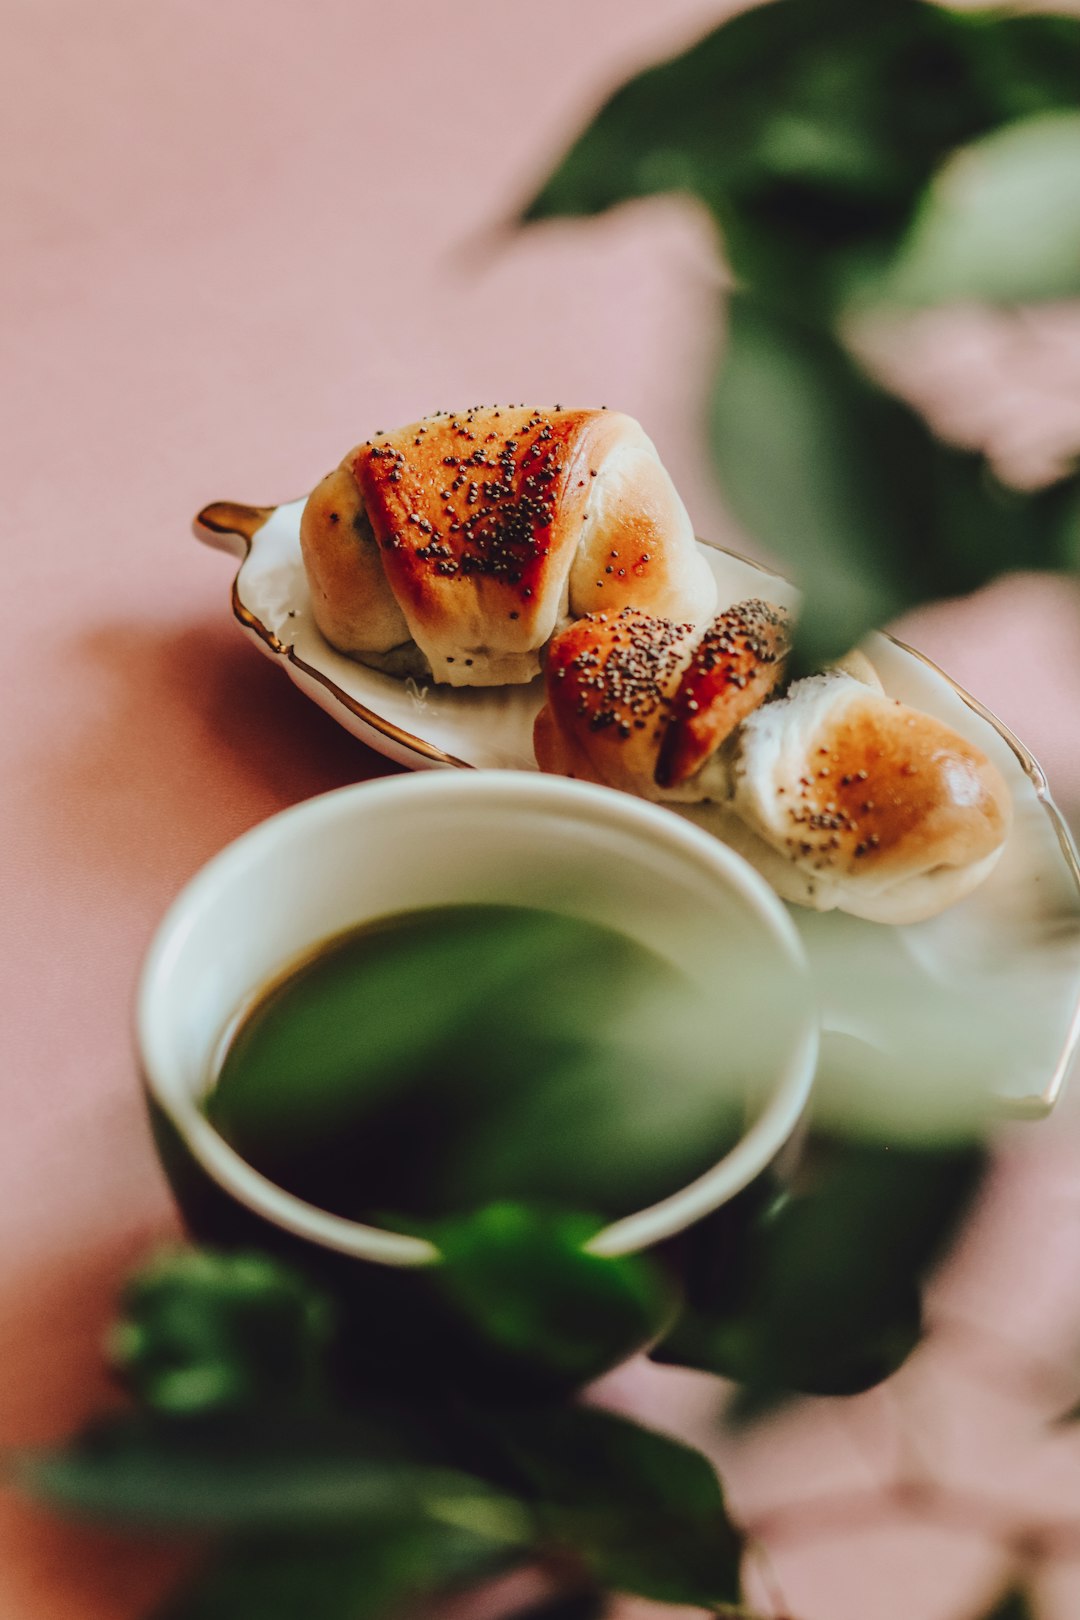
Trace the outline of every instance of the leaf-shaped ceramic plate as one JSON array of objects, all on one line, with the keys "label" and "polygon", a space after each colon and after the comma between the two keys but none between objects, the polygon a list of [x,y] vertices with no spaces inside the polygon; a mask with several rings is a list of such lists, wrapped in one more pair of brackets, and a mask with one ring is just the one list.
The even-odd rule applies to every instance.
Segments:
[{"label": "leaf-shaped ceramic plate", "polygon": [[[894,988],[912,1018],[925,1017],[930,1030],[942,995],[969,1005],[967,1027],[977,1027],[980,1008],[1012,1006],[1023,1021],[1023,1040],[989,1061],[986,1088],[1012,1112],[1037,1116],[1054,1107],[1080,1042],[1080,862],[1038,764],[1006,727],[923,656],[883,634],[864,643],[888,693],[943,720],[984,750],[1002,770],[1014,795],[1015,824],[1001,859],[982,887],[938,917],[910,926],[887,928],[835,912],[822,914],[791,908],[818,975],[827,1032],[846,1049],[838,1068],[850,1070],[853,1038],[867,1062],[888,1042],[874,1010],[853,993],[847,964],[856,961],[873,982]],[[298,543],[302,501],[267,509],[220,501],[204,509],[194,523],[197,537],[242,559],[232,592],[233,613],[244,630],[304,692],[363,742],[414,770],[436,767],[536,769],[531,740],[533,719],[542,700],[542,681],[526,687],[461,690],[392,679],[343,656],[327,645],[315,625]],[[791,605],[798,597],[790,582],[735,554],[703,545],[718,582],[721,606],[757,594]],[[725,811],[706,806],[678,811],[723,837]]]}]

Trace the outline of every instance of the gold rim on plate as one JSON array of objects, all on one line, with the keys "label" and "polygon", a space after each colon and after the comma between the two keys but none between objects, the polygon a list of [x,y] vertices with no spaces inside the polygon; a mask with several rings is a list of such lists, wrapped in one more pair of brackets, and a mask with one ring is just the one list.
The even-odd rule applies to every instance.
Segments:
[{"label": "gold rim on plate", "polygon": [[[324,688],[351,713],[379,734],[430,762],[461,769],[473,769],[471,765],[411,733],[358,702],[321,671],[300,657],[292,646],[285,643],[253,614],[239,598],[239,571],[233,581],[231,596],[232,610],[240,625],[258,636],[274,654],[282,657]],[[249,553],[255,536],[278,508],[249,506],[229,501],[213,502],[199,512],[194,523],[196,534],[201,528],[210,536],[233,535],[245,541],[244,561]]]}]

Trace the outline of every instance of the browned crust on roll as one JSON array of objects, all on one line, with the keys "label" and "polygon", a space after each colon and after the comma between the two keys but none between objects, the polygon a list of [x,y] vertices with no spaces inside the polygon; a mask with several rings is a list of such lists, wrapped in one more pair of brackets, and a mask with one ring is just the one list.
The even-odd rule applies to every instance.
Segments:
[{"label": "browned crust on roll", "polygon": [[359,447],[351,466],[381,550],[387,579],[413,629],[440,638],[440,629],[465,624],[464,646],[475,644],[482,625],[495,627],[500,651],[527,651],[546,639],[558,609],[558,599],[577,541],[576,509],[585,503],[583,494],[573,495],[583,436],[594,412],[579,411],[544,412],[492,407],[470,412],[435,416]]},{"label": "browned crust on roll", "polygon": [[610,785],[594,766],[589,753],[581,746],[573,735],[560,727],[550,704],[545,704],[539,711],[534,721],[533,738],[535,758],[542,771],[574,779],[604,785]]},{"label": "browned crust on roll", "polygon": [[740,723],[772,691],[781,677],[790,621],[782,610],[756,598],[728,608],[701,635],[692,625],[627,608],[618,614],[588,615],[555,638],[549,652],[547,672],[548,707],[533,737],[540,768],[601,781],[652,798],[691,779]]},{"label": "browned crust on roll", "polygon": [[873,694],[860,695],[816,731],[807,758],[807,774],[801,778],[789,809],[791,856],[851,877],[899,878],[928,865],[953,868],[974,864],[1000,848],[1011,821],[1011,800],[1002,776],[983,752],[936,718]]},{"label": "browned crust on roll", "polygon": [[348,454],[339,471],[312,493],[302,520],[302,548],[320,628],[332,644],[361,658],[412,642],[437,680],[454,686],[529,681],[539,670],[539,652],[568,614],[618,610],[627,604],[676,618],[707,619],[715,603],[715,581],[671,480],[639,424],[619,412],[492,406],[435,415],[390,433],[381,432]]},{"label": "browned crust on roll", "polygon": [[675,788],[694,776],[743,720],[774,690],[783,675],[785,655],[790,645],[790,618],[783,610],[758,598],[735,604],[715,618],[696,647],[673,700],[656,769],[656,781],[661,788]]},{"label": "browned crust on roll", "polygon": [[556,637],[550,648],[546,674],[548,703],[538,718],[533,735],[540,769],[581,777],[649,797],[655,791],[654,776],[673,695],[692,654],[694,627],[626,608],[616,615],[590,614]]}]

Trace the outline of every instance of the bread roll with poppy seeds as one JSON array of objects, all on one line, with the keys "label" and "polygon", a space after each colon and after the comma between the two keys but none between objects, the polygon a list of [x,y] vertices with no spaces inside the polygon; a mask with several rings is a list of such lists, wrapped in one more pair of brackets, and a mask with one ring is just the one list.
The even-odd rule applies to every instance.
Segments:
[{"label": "bread roll with poppy seeds", "polygon": [[725,609],[704,629],[628,608],[617,614],[592,614],[555,637],[547,656],[547,703],[535,724],[534,747],[540,768],[618,787],[648,799],[727,798],[729,784],[719,751],[742,720],[774,689],[782,674],[790,624],[783,610],[756,598]]},{"label": "bread roll with poppy seeds", "polygon": [[945,723],[874,691],[840,671],[796,682],[784,697],[755,711],[740,728],[732,759],[731,810],[765,848],[757,859],[749,847],[742,848],[785,898],[823,910],[838,908],[873,921],[908,924],[932,916],[966,895],[986,877],[999,856],[1011,824],[1013,803],[1006,783],[992,761]]},{"label": "bread roll with poppy seeds", "polygon": [[557,635],[549,648],[545,669],[547,700],[534,725],[534,750],[541,770],[615,787],[652,800],[663,797],[655,773],[672,704],[693,655],[696,637],[693,625],[626,608],[615,614],[590,614]]},{"label": "bread roll with poppy seeds", "polygon": [[352,451],[309,497],[301,521],[301,546],[317,625],[330,644],[361,661],[396,674],[423,674],[455,687],[529,682],[540,669],[540,651],[559,626],[590,611],[615,612],[631,604],[661,616],[697,622],[707,619],[715,606],[716,582],[695,541],[688,515],[652,444],[632,418],[603,410],[541,410],[516,405],[437,414],[393,433],[379,433]]}]

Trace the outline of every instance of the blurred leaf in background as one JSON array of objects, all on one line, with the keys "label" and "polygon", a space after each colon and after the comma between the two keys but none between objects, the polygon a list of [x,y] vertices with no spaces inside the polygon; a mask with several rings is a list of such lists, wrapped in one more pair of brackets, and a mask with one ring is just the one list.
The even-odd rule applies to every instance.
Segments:
[{"label": "blurred leaf in background", "polygon": [[927,599],[966,592],[1007,568],[1058,568],[1068,563],[1068,536],[1080,504],[1080,485],[1073,479],[1027,495],[1007,488],[996,479],[983,456],[941,443],[916,411],[872,382],[831,332],[809,327],[739,291],[729,299],[726,349],[711,401],[711,443],[726,497],[749,531],[795,565],[805,596],[799,650],[802,669],[825,662],[848,648],[868,626],[876,626]]},{"label": "blurred leaf in background", "polygon": [[949,12],[924,0],[773,0],[727,20],[683,54],[640,73],[609,98],[523,212],[526,221],[599,212],[628,199],[677,190],[701,200],[713,218],[737,285],[711,408],[712,446],[726,499],[746,530],[789,566],[807,594],[798,634],[796,669],[823,663],[857,641],[866,630],[923,601],[972,589],[1009,569],[1075,567],[1080,481],[1075,474],[1036,494],[1004,490],[982,456],[941,444],[920,416],[864,373],[847,337],[851,314],[960,299],[1047,299],[1080,291],[1080,19]]},{"label": "blurred leaf in background", "polygon": [[811,1145],[793,1188],[760,1210],[748,1228],[737,1265],[713,1244],[703,1243],[692,1251],[686,1309],[670,1336],[650,1353],[656,1360],[699,1368],[739,1382],[741,1411],[757,1410],[790,1393],[837,1395],[856,1393],[889,1377],[918,1343],[922,1333],[920,1285],[966,1213],[986,1163],[979,1148],[940,1148],[820,1137]]}]

